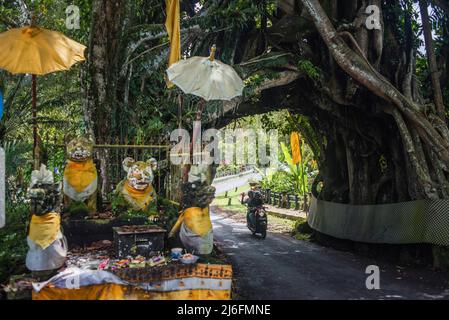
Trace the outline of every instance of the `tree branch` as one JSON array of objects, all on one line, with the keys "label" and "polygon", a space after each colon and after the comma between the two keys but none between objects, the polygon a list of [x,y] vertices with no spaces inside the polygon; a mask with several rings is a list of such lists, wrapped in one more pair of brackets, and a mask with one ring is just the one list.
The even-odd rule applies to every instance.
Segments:
[{"label": "tree branch", "polygon": [[449,142],[446,137],[442,137],[435,129],[429,121],[422,115],[420,107],[406,97],[382,75],[365,59],[350,48],[337,33],[327,15],[317,0],[300,0],[307,10],[320,34],[338,65],[355,80],[360,83],[377,96],[390,102],[398,108],[405,116],[409,120],[420,129],[419,131],[423,140],[431,146],[442,160],[449,163]]},{"label": "tree branch", "polygon": [[[302,75],[302,73],[293,71],[283,71],[285,72],[280,72],[278,77],[274,79],[267,79],[264,81],[257,87],[253,90],[256,94],[261,92],[265,90],[271,89],[276,87],[285,86],[299,79]],[[229,112],[233,110],[240,104],[246,100],[242,97],[229,101],[223,102],[222,113],[224,114]]]}]

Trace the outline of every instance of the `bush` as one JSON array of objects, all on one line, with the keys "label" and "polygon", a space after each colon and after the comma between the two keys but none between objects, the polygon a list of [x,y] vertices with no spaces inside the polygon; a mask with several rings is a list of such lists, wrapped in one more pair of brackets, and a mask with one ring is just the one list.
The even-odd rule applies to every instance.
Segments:
[{"label": "bush", "polygon": [[27,227],[29,216],[29,208],[27,204],[14,204],[10,202],[6,202],[6,226],[2,229],[0,229],[0,283],[4,283],[8,280],[10,276],[26,272],[25,259],[28,248],[26,240],[27,232]]},{"label": "bush", "polygon": [[294,183],[292,177],[288,172],[284,171],[276,171],[270,178],[270,179],[263,178],[262,183],[262,187],[265,189],[269,189],[274,192],[289,192],[291,193],[294,189]]},{"label": "bush", "polygon": [[298,240],[307,241],[313,241],[315,232],[309,225],[306,219],[300,218],[296,221],[293,232],[292,236]]}]

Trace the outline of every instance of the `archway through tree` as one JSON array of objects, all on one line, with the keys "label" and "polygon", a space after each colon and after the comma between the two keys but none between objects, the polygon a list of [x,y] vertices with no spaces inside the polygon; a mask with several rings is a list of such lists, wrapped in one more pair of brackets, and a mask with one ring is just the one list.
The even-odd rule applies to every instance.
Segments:
[{"label": "archway through tree", "polygon": [[[258,66],[259,70],[249,76],[250,97],[238,103],[225,105],[221,116],[212,123],[216,126],[222,126],[237,117],[264,112],[278,108],[287,108],[291,113],[305,115],[308,120],[298,127],[310,144],[320,146],[316,153],[320,166],[320,180],[325,184],[320,197],[328,201],[355,204],[393,203],[417,199],[439,199],[448,197],[448,130],[445,117],[423,95],[423,88],[416,74],[417,59],[421,59],[416,48],[411,16],[413,8],[404,11],[403,37],[394,29],[401,23],[392,11],[399,5],[377,1],[371,2],[381,8],[382,30],[370,30],[365,26],[367,1],[320,1],[299,1],[296,7],[288,9],[272,27],[265,30],[262,37],[252,34],[247,50],[254,49],[266,41],[284,51],[267,53],[239,64],[244,71]],[[295,40],[279,36],[279,31],[289,27],[296,29]],[[411,2],[403,5],[412,6]]]},{"label": "archway through tree", "polygon": [[[324,186],[321,197],[328,201],[357,204],[391,203],[419,199],[440,199],[449,197],[449,130],[438,91],[447,92],[448,45],[443,39],[448,36],[447,6],[438,1],[420,1],[421,9],[431,3],[431,15],[439,22],[438,33],[442,35],[433,41],[440,54],[439,60],[432,53],[432,37],[427,35],[425,41],[419,37],[420,25],[416,19],[421,13],[426,23],[428,16],[419,10],[418,1],[404,0],[398,2],[371,0],[332,1],[328,0],[234,1],[222,0],[203,2],[191,0],[182,2],[195,10],[187,10],[191,18],[186,18],[182,24],[183,49],[186,54],[206,56],[211,44],[216,44],[219,59],[236,67],[248,86],[243,99],[212,108],[207,121],[209,127],[222,127],[235,118],[282,108],[304,116],[308,119],[299,129],[308,140],[309,145],[315,145],[320,171],[320,178]],[[92,63],[87,71],[93,80],[87,86],[86,117],[89,129],[95,134],[98,141],[104,141],[110,134],[126,131],[128,118],[122,116],[122,110],[153,94],[157,88],[166,89],[162,77],[148,78],[147,67],[161,70],[162,76],[166,67],[162,62],[168,51],[157,43],[164,35],[162,24],[147,26],[132,36],[120,35],[123,41],[118,43],[111,40],[123,24],[131,23],[126,17],[131,10],[125,3],[121,3],[120,20],[107,8],[108,4],[98,1],[92,9],[94,13],[111,12],[115,19],[104,18],[111,28],[100,27],[103,21],[92,20],[91,61],[109,61],[112,68],[101,68]],[[175,91],[156,98],[158,104],[176,110],[179,96]],[[366,23],[374,13],[380,28],[372,28]],[[435,67],[439,70],[440,87],[436,86]],[[174,126],[166,125],[165,130],[175,129],[178,124],[173,120]],[[151,62],[140,66],[146,54]],[[422,52],[425,44],[429,55],[428,60]],[[375,6],[375,12],[366,11],[369,6]],[[105,117],[95,118],[96,113]]]}]

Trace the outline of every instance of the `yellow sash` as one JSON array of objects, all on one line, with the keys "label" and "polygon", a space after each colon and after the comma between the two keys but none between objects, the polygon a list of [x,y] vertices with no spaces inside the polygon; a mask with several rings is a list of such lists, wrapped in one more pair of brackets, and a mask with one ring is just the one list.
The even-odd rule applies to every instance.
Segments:
[{"label": "yellow sash", "polygon": [[187,227],[194,233],[202,237],[208,234],[212,228],[212,224],[210,218],[209,212],[209,208],[202,209],[198,207],[192,207],[184,210],[184,222]]},{"label": "yellow sash", "polygon": [[137,190],[130,186],[128,182],[126,181],[125,181],[123,190],[124,194],[128,201],[129,201],[138,208],[142,210],[145,210],[153,200],[154,199],[153,192],[153,188],[150,184],[147,188],[143,190]]},{"label": "yellow sash", "polygon": [[64,171],[64,178],[69,184],[69,185],[79,193],[83,191],[92,184],[97,177],[97,171],[94,164],[92,158],[84,162],[77,162],[68,160]]},{"label": "yellow sash", "polygon": [[29,238],[38,245],[44,250],[54,242],[57,238],[58,234],[60,230],[60,215],[54,212],[52,212],[42,216],[33,215],[30,224]]}]

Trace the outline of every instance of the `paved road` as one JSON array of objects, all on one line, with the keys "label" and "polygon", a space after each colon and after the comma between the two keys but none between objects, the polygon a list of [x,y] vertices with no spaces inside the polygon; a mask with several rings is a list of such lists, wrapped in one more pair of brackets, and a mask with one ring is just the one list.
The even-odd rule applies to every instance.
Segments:
[{"label": "paved road", "polygon": [[216,190],[216,195],[220,194],[227,191],[240,187],[246,184],[250,178],[252,178],[260,180],[261,177],[259,173],[249,173],[251,174],[246,174],[229,179],[225,180],[221,180],[218,182],[214,181],[212,185],[215,186]]},{"label": "paved road", "polygon": [[375,262],[344,252],[338,251],[307,242],[296,240],[286,235],[276,234],[269,234],[265,240],[258,239],[252,236],[244,224],[238,223],[233,220],[213,213],[212,220],[214,227],[214,237],[234,267],[238,295],[243,299],[387,299],[449,299],[449,283],[429,270],[410,270],[404,271],[393,265],[380,265],[380,290],[369,291],[366,287],[366,267]]},{"label": "paved road", "polygon": [[[357,256],[353,254],[336,250],[311,243],[297,240],[287,235],[269,233],[265,240],[253,237],[245,225],[216,214],[212,212],[211,216],[214,228],[214,237],[233,265],[236,279],[237,293],[243,299],[424,299],[449,299],[449,282],[447,274],[443,278],[442,274],[420,269],[403,269],[393,265],[379,264],[381,289],[372,291],[366,288],[366,280],[368,276],[365,272],[368,265],[376,265],[375,261]],[[215,183],[217,194],[244,185],[250,177],[255,175],[249,175]]]}]

